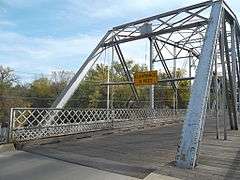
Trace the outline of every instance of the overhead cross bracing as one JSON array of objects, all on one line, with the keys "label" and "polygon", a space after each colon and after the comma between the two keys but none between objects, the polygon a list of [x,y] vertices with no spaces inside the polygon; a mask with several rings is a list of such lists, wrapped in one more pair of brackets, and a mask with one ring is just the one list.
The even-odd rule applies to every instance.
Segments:
[{"label": "overhead cross bracing", "polygon": [[[56,111],[48,115],[56,116],[66,104],[77,89],[80,83],[84,78],[89,69],[93,66],[100,56],[108,49],[112,48],[112,52],[115,53],[120,61],[125,74],[127,82],[108,82],[102,84],[108,86],[122,83],[130,86],[136,101],[139,98],[129,70],[127,66],[124,54],[121,48],[122,44],[138,40],[145,39],[149,40],[151,52],[150,61],[150,69],[153,70],[155,64],[161,63],[168,78],[164,81],[169,81],[176,94],[176,99],[180,99],[176,82],[181,79],[175,78],[175,71],[172,73],[166,61],[172,61],[176,64],[176,60],[187,58],[196,65],[197,69],[194,72],[190,62],[189,69],[189,76],[181,80],[191,79],[190,80],[194,79],[191,89],[191,95],[182,131],[181,138],[177,151],[176,160],[176,165],[180,167],[189,168],[193,168],[197,165],[198,154],[203,133],[208,106],[216,111],[216,124],[219,125],[218,117],[226,112],[228,117],[230,126],[232,130],[238,130],[238,111],[240,80],[239,70],[240,68],[240,53],[239,49],[240,33],[239,25],[236,16],[225,3],[224,1],[209,1],[143,19],[118,26],[109,30],[89,56],[64,90],[53,104],[51,111]],[[158,115],[154,111],[154,87],[152,86],[150,91],[151,107],[148,111],[152,112],[153,120]],[[109,111],[104,111],[105,116],[109,118]],[[49,109],[45,111],[49,114]],[[145,110],[144,114],[149,114]],[[223,138],[227,138],[225,133]],[[54,120],[54,117],[49,119]]]},{"label": "overhead cross bracing", "polygon": [[[53,107],[63,107],[72,95],[78,86],[79,82],[83,79],[87,71],[107,48],[114,47],[119,58],[124,60],[124,57],[120,47],[121,44],[146,38],[149,39],[153,39],[154,48],[158,53],[153,54],[153,62],[159,62],[163,63],[164,68],[170,79],[172,78],[169,72],[170,72],[169,68],[165,64],[162,58],[172,60],[174,55],[174,59],[189,57],[189,52],[197,60],[201,50],[202,44],[208,21],[208,15],[211,8],[211,0],[200,4],[191,6],[184,8],[143,19],[115,27],[108,31],[94,50],[87,59],[83,65],[76,74],[75,76],[57,100],[54,102]],[[172,51],[175,46],[176,50],[175,56]],[[137,96],[133,87],[132,89],[137,100]],[[164,57],[162,57],[162,52],[164,52]],[[173,84],[173,88],[175,89]]]}]

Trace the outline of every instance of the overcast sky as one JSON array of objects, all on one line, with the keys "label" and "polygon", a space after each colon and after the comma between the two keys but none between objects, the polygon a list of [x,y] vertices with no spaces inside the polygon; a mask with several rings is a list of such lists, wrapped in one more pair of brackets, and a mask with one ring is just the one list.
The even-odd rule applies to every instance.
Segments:
[{"label": "overcast sky", "polygon": [[[0,0],[0,65],[8,66],[14,69],[18,75],[24,78],[34,77],[35,74],[43,73],[46,74],[53,70],[63,70],[76,71],[81,65],[87,56],[107,30],[114,26],[130,21],[171,10],[203,1],[199,0]],[[228,0],[227,3],[240,18],[240,4],[239,0]],[[131,48],[128,56],[132,57],[135,53],[144,57],[144,50]]]}]

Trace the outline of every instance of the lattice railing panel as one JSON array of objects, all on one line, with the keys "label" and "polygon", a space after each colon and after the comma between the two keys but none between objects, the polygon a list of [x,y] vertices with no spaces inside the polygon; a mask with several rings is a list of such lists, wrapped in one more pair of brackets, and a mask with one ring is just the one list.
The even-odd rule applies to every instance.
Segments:
[{"label": "lattice railing panel", "polygon": [[150,124],[160,124],[164,122],[168,122],[181,121],[185,113],[185,110],[180,110],[160,109],[156,110],[144,109],[116,109],[112,110],[102,109],[69,109],[35,108],[37,109],[29,108],[13,108],[12,111],[11,128],[12,136],[13,140],[18,141],[23,141],[27,140],[44,138],[48,137],[66,135],[100,130],[121,128],[134,127],[142,126]]}]

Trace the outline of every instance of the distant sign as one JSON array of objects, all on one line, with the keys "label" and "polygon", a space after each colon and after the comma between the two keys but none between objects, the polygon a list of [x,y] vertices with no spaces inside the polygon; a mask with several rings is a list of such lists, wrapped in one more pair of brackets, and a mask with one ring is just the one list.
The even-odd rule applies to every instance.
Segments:
[{"label": "distant sign", "polygon": [[141,85],[153,85],[158,83],[158,72],[156,71],[147,71],[143,72],[136,72],[134,75],[134,83],[136,86]]}]

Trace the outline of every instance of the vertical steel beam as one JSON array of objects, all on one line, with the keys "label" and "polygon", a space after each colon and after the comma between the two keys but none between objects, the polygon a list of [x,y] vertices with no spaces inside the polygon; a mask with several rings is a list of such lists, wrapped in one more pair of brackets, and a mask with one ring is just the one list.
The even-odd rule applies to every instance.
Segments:
[{"label": "vertical steel beam", "polygon": [[[110,87],[108,83],[107,88],[107,109],[111,108],[110,107]],[[110,66],[108,63],[107,69],[108,73],[107,71],[107,81],[109,84],[110,80]]]},{"label": "vertical steel beam", "polygon": [[[174,55],[173,59],[174,57],[173,62],[173,78],[177,78],[176,75],[176,64],[177,54],[177,50],[176,46],[173,46],[174,50],[173,48],[173,57]],[[174,82],[176,89],[176,91],[174,91],[174,96],[173,94],[174,98],[173,96],[174,100],[174,106],[173,106],[175,110],[175,113],[177,113],[176,108],[177,110],[178,104],[178,95],[177,86],[177,82]],[[189,77],[191,77],[190,75]]]},{"label": "vertical steel beam", "polygon": [[215,98],[215,102],[216,102],[215,106],[216,110],[215,108],[216,112],[216,139],[219,139],[219,92],[218,77],[218,62],[216,50],[215,51],[215,74],[214,78],[215,82],[214,82]]},{"label": "vertical steel beam", "polygon": [[226,96],[225,91],[226,93],[226,87],[224,83],[225,83],[224,76],[223,79],[220,80],[221,86],[221,90],[220,88],[221,92],[221,110],[223,114],[222,119],[223,119],[224,131],[224,140],[227,140],[227,130],[226,115],[226,109],[225,111],[226,107]]},{"label": "vertical steel beam", "polygon": [[[153,38],[149,38],[150,44],[150,54],[149,52],[150,56],[150,62],[149,67],[150,71],[152,71],[154,67],[153,56]],[[151,85],[150,88],[150,95],[149,93],[150,101],[150,108],[153,109],[154,109],[154,85]]]},{"label": "vertical steel beam", "polygon": [[237,80],[238,84],[238,92],[237,90],[238,94],[238,112],[240,109],[239,110],[240,106],[240,56],[239,41],[239,37],[237,33],[237,26],[236,29],[236,43],[237,57],[237,72],[238,82]]},{"label": "vertical steel beam", "polygon": [[224,41],[225,53],[227,65],[228,77],[229,83],[230,97],[230,106],[233,114],[233,122],[229,122],[232,124],[231,129],[237,130],[238,129],[237,124],[237,117],[236,104],[234,92],[234,81],[232,72],[230,59],[229,50],[228,40],[226,30],[226,23],[224,22],[222,27],[223,31]]},{"label": "vertical steel beam", "polygon": [[236,106],[234,106],[236,113],[236,118],[234,122],[235,130],[239,129],[238,128],[238,114],[237,105],[238,107],[237,102],[237,81],[236,83],[237,77],[237,61],[236,44],[236,25],[234,20],[231,25],[231,52],[232,66],[232,70],[233,86],[233,95],[234,105]]},{"label": "vertical steel beam", "polygon": [[216,46],[216,43],[219,31],[219,25],[221,20],[222,8],[222,1],[217,1],[213,3],[211,13],[207,30],[201,53],[195,80],[192,89],[192,95],[189,102],[188,109],[184,123],[181,136],[180,144],[177,151],[176,160],[176,164],[178,167],[189,168],[194,168],[196,164],[198,156],[199,147],[202,135],[205,118],[206,113],[207,99],[212,78],[212,73],[214,54]]},{"label": "vertical steel beam", "polygon": [[191,72],[192,68],[192,65],[193,55],[192,51],[189,51],[189,77],[192,77],[192,70]]},{"label": "vertical steel beam", "polygon": [[86,60],[74,76],[69,83],[64,89],[54,102],[51,107],[54,108],[63,108],[74,93],[78,87],[80,83],[83,79],[88,71],[92,66],[95,62],[93,59],[93,58],[99,50],[104,42],[111,33],[109,30],[99,43]]},{"label": "vertical steel beam", "polygon": [[[112,86],[111,89],[111,98],[110,96],[111,102],[110,100],[111,104],[111,109],[115,108],[114,107],[114,86]],[[114,72],[113,66],[114,62],[114,47],[111,47],[112,51],[111,64],[111,74],[115,73]]]},{"label": "vertical steel beam", "polygon": [[[236,31],[236,45],[237,57],[237,61],[238,75],[239,77],[238,78],[240,79],[240,71],[239,73],[240,69],[240,46],[239,48],[240,44],[240,38],[237,33]],[[240,81],[238,81],[238,85],[240,88]]]},{"label": "vertical steel beam", "polygon": [[[221,32],[219,36],[219,42],[220,56],[222,68],[222,73],[223,77],[222,82],[222,93],[223,93],[225,97],[224,96],[223,101],[224,119],[224,126],[226,129],[225,114],[225,103],[227,106],[229,116],[229,120],[230,128],[233,129],[232,112],[230,99],[230,95],[228,90],[227,75],[225,63],[225,56],[224,43],[225,39],[224,41],[223,30],[224,32],[223,28],[222,28]],[[222,27],[223,27],[223,23],[225,23],[225,21],[226,20],[222,19]],[[224,10],[223,13],[224,15]]]},{"label": "vertical steel beam", "polygon": [[[225,63],[225,48],[224,43],[225,45],[225,39],[223,33],[224,35],[225,18],[224,18],[222,20],[221,26],[222,24],[221,32],[219,36],[219,44],[220,54],[222,69],[223,79],[223,93],[225,94],[226,98],[224,99],[227,106],[229,117],[229,124],[231,129],[233,129],[233,124],[232,109],[230,99],[232,97],[230,97],[228,85],[227,80],[227,75]],[[225,12],[224,10],[222,16],[224,17]],[[225,104],[223,105],[225,106]],[[223,108],[225,109],[225,107]]]}]

